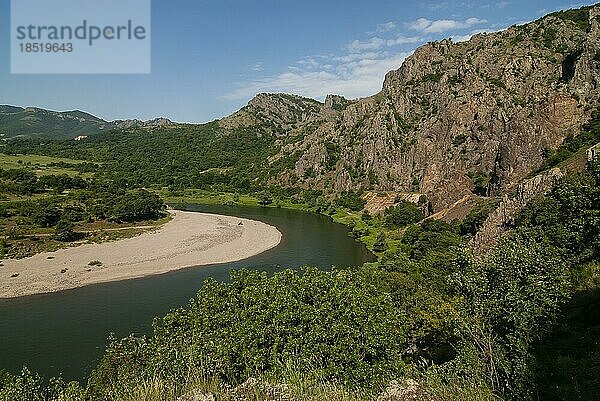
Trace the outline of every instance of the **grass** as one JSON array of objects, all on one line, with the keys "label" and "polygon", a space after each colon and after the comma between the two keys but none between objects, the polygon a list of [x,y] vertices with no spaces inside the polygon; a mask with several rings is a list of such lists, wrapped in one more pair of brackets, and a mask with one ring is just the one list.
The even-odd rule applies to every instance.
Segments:
[{"label": "grass", "polygon": [[[369,389],[360,388],[350,389],[314,374],[300,373],[288,370],[277,377],[262,376],[257,379],[250,379],[237,386],[231,386],[217,379],[194,375],[190,376],[186,383],[174,383],[157,376],[143,381],[115,397],[115,401],[154,401],[175,400],[182,395],[196,395],[197,398],[184,398],[187,399],[233,401],[241,400],[250,401],[284,400],[307,401],[375,401],[384,392],[385,388]],[[424,401],[502,401],[501,397],[495,396],[483,378],[450,378],[440,369],[432,368],[421,374],[417,381],[417,399]],[[416,398],[407,395],[407,400]],[[406,399],[393,397],[384,399]],[[209,398],[211,393],[215,398]],[[75,399],[64,401],[75,401]]]},{"label": "grass", "polygon": [[44,252],[53,252],[59,249],[82,245],[88,243],[99,243],[134,237],[165,224],[173,218],[169,214],[162,218],[154,221],[144,221],[133,223],[115,223],[103,221],[82,224],[75,226],[75,231],[82,234],[82,239],[74,243],[62,242],[53,239],[54,228],[42,228],[29,224],[21,218],[11,219],[0,219],[0,232],[7,233],[0,235],[0,256],[14,258],[21,258]]},{"label": "grass", "polygon": [[221,192],[213,192],[196,189],[190,189],[180,193],[171,193],[168,189],[164,188],[154,192],[164,199],[166,203],[173,204],[189,204],[212,205],[231,205],[261,207],[280,208],[293,210],[312,211],[308,205],[300,203],[295,203],[288,199],[273,199],[273,203],[266,206],[259,205],[257,197],[250,195],[237,195],[233,193]]},{"label": "grass", "polygon": [[554,163],[546,161],[544,163],[541,167],[533,171],[526,176],[527,179],[532,178],[541,173],[548,171],[553,168],[560,168],[564,172],[580,171],[584,169],[587,162],[587,154],[586,154],[588,147],[580,148],[577,152],[570,154],[563,159]]},{"label": "grass", "polygon": [[[49,175],[58,175],[65,174],[73,176],[80,175],[79,172],[73,170],[51,166],[49,164],[62,162],[72,164],[81,164],[83,161],[71,159],[34,155],[7,155],[0,152],[0,168],[7,170],[10,169],[20,169],[25,168],[35,172],[38,176]],[[90,172],[81,175],[84,176],[91,176]]]},{"label": "grass", "polygon": [[[257,379],[250,379],[234,388],[218,379],[192,375],[186,383],[174,383],[167,381],[160,377],[154,377],[139,384],[116,397],[114,401],[153,401],[176,400],[178,396],[185,394],[214,394],[217,400],[226,401],[234,401],[238,400],[253,401],[280,400],[290,399],[298,401],[320,401],[324,400],[337,401],[355,401],[374,400],[378,397],[375,393],[358,389],[350,390],[322,378],[316,378],[312,375],[293,372],[287,372],[278,378],[264,377]],[[200,397],[192,399],[206,399]]]}]

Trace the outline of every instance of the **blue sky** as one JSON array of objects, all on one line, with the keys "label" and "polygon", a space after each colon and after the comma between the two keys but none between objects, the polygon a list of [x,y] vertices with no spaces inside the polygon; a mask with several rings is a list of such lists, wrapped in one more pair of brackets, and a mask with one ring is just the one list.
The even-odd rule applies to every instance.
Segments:
[{"label": "blue sky", "polygon": [[213,1],[191,0],[152,0],[152,73],[147,75],[10,75],[10,0],[0,0],[0,104],[41,107],[56,110],[80,109],[109,120],[129,118],[148,119],[163,116],[176,121],[203,122],[222,117],[238,109],[258,92],[290,92],[322,100],[327,93],[336,93],[351,98],[369,96],[380,90],[385,73],[400,66],[404,58],[417,47],[429,41],[450,37],[462,41],[476,32],[500,30],[511,25],[534,20],[549,12],[594,3],[554,0],[508,0],[504,1],[446,0],[423,1],[387,0],[289,0],[229,0]]}]

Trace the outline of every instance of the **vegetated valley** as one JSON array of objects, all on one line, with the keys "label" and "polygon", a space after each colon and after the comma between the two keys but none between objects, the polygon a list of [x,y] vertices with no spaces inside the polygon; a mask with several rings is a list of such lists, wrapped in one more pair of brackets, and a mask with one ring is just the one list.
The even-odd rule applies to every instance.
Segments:
[{"label": "vegetated valley", "polygon": [[324,103],[288,94],[260,94],[231,116],[201,126],[168,122],[130,123],[106,131],[91,125],[65,135],[29,133],[14,119],[0,119],[0,130],[10,133],[2,143],[0,224],[6,232],[0,247],[5,256],[20,257],[80,240],[96,227],[147,224],[164,219],[163,204],[232,203],[295,208],[328,215],[349,227],[352,236],[366,244],[377,256],[377,262],[325,272],[309,267],[268,275],[248,269],[232,273],[230,282],[198,282],[199,294],[185,306],[155,320],[152,336],[110,338],[105,354],[85,384],[44,378],[26,369],[19,375],[0,375],[0,400],[376,400],[600,400],[600,162],[592,148],[600,142],[600,5],[551,14],[537,21],[493,34],[480,34],[465,43],[433,42],[417,50],[398,70],[387,73],[381,93],[365,99],[349,100],[331,94]]}]

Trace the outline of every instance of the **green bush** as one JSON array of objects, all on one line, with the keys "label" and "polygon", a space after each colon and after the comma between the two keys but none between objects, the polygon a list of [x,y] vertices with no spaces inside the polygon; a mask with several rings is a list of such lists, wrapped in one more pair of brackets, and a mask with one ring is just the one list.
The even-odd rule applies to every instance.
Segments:
[{"label": "green bush", "polygon": [[567,136],[561,146],[557,150],[544,149],[543,155],[545,159],[543,165],[532,174],[533,175],[558,165],[562,162],[568,159],[580,150],[580,149],[594,145],[600,141],[600,110],[595,110],[592,114],[590,121],[583,126],[582,132],[575,136],[571,135]]},{"label": "green bush", "polygon": [[63,219],[57,223],[55,229],[54,238],[58,241],[65,242],[69,242],[73,241],[77,238],[77,234],[72,227],[74,227],[72,222],[68,220]]},{"label": "green bush", "polygon": [[460,228],[460,235],[474,235],[485,221],[491,212],[493,212],[496,208],[498,206],[499,200],[495,199],[485,199],[479,201],[475,207],[471,210],[461,223]]},{"label": "green bush", "polygon": [[565,21],[572,22],[581,30],[585,32],[588,28],[589,24],[589,14],[590,7],[583,7],[579,9],[574,9],[556,12],[549,15],[556,17]]},{"label": "green bush", "polygon": [[386,210],[384,217],[384,225],[390,228],[400,228],[410,224],[420,222],[424,217],[424,216],[420,208],[412,202],[402,201],[397,205]]},{"label": "green bush", "polygon": [[342,207],[346,208],[352,211],[359,211],[363,209],[367,202],[361,197],[361,193],[357,191],[356,192],[352,191],[348,191],[343,193],[342,193],[336,201],[336,205]]},{"label": "green bush", "polygon": [[492,388],[498,392],[520,399],[528,399],[533,396],[533,357],[531,353],[532,344],[547,334],[561,307],[567,299],[570,293],[567,265],[556,250],[535,238],[515,236],[503,241],[492,253],[481,261],[467,256],[459,259],[457,272],[453,280],[453,286],[461,300],[460,306],[463,316],[458,327],[464,342],[462,352],[474,353],[484,367]]},{"label": "green bush", "polygon": [[21,374],[13,376],[0,371],[0,401],[85,401],[84,392],[76,382],[66,383],[61,379],[54,378],[47,381],[37,374],[31,373],[27,368],[23,368]]},{"label": "green bush", "polygon": [[471,180],[473,184],[474,190],[473,188],[473,193],[480,196],[488,196],[488,190],[491,179],[491,177],[489,173],[482,171],[475,171],[468,174],[468,175]]},{"label": "green bush", "polygon": [[257,196],[258,200],[258,204],[265,207],[273,203],[273,198],[271,194],[266,191],[261,191]]},{"label": "green bush", "polygon": [[573,174],[565,178],[545,197],[532,202],[520,215],[515,221],[514,226],[522,235],[536,236],[547,241],[552,247],[557,249],[574,265],[600,261],[600,195],[600,161],[597,159],[588,164],[587,170],[581,173]]},{"label": "green bush", "polygon": [[412,225],[407,228],[402,238],[402,243],[406,244],[408,248],[408,253],[411,259],[420,260],[432,256],[444,260],[451,260],[455,255],[453,247],[460,245],[461,239],[457,227],[439,220],[432,219],[428,219],[423,221],[420,225]]},{"label": "green bush", "polygon": [[231,282],[223,284],[209,279],[186,309],[178,309],[155,321],[153,337],[149,339],[130,337],[119,341],[113,340],[101,362],[92,375],[91,388],[98,396],[104,396],[115,390],[114,386],[128,386],[142,375],[159,373],[165,377],[183,380],[189,370],[196,369],[234,383],[265,372],[281,372],[291,365],[302,372],[316,372],[319,376],[349,385],[375,386],[402,371],[403,363],[400,357],[406,340],[402,323],[389,293],[383,292],[375,285],[383,273],[374,268],[364,270],[324,272],[311,268],[301,273],[288,270],[269,276],[265,273],[244,270],[231,272]]},{"label": "green bush", "polygon": [[373,251],[378,253],[385,252],[388,248],[388,246],[386,242],[386,237],[384,232],[379,232],[373,245],[372,249]]}]

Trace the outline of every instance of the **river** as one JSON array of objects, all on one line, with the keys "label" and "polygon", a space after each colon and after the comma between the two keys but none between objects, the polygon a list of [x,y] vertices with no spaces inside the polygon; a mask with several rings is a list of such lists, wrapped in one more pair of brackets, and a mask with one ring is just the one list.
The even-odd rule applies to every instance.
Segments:
[{"label": "river", "polygon": [[191,205],[187,210],[229,215],[258,220],[275,226],[284,234],[281,243],[276,247],[259,255],[237,262],[186,269],[166,274],[133,280],[94,285],[61,292],[0,301],[0,368],[16,374],[24,366],[47,377],[62,375],[65,380],[82,380],[87,376],[104,351],[110,332],[121,338],[129,334],[151,334],[152,318],[166,314],[172,308],[183,306],[193,297],[205,279],[227,280],[229,269],[250,268],[273,272],[286,268],[298,268],[307,264],[328,270],[332,266],[354,266],[373,259],[372,254],[361,244],[348,237],[348,229],[325,216],[283,209],[233,206],[207,206]]}]

